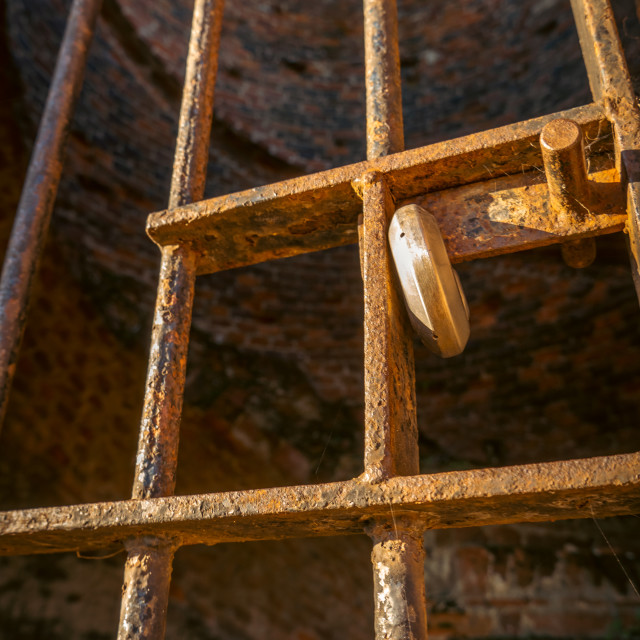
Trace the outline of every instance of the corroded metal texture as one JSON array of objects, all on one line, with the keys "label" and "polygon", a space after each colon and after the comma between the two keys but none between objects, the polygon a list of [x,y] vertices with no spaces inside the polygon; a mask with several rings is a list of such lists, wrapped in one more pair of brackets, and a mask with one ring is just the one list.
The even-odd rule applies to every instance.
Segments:
[{"label": "corroded metal texture", "polygon": [[371,557],[374,574],[375,638],[381,640],[427,640],[427,625],[425,603],[426,599],[425,592],[424,569],[425,555],[422,532],[411,519],[398,517],[389,524],[373,526],[369,532],[374,544]]},{"label": "corroded metal texture", "polygon": [[[417,198],[421,195],[472,183],[481,182],[483,192],[490,192],[495,179],[509,173],[525,178],[522,171],[538,174],[542,166],[538,137],[544,125],[556,117],[567,117],[579,123],[592,143],[591,152],[594,157],[609,150],[607,139],[610,128],[599,107],[588,105],[556,114],[379,158],[200,202],[187,206],[152,214],[148,218],[147,233],[159,245],[180,244],[189,245],[198,257],[198,273],[207,273],[351,243],[358,242],[357,220],[362,211],[362,201],[351,185],[367,173],[375,170],[385,174],[387,184],[396,202]],[[497,253],[517,250],[519,245],[516,237],[511,244],[502,243]],[[473,229],[474,210],[467,228],[461,228],[458,236],[463,237]]]},{"label": "corroded metal texture", "polygon": [[[359,236],[364,288],[364,388],[365,392],[364,479],[375,484],[397,475],[419,474],[419,460],[415,386],[415,370],[412,332],[395,271],[388,239],[389,224],[395,211],[395,204],[384,175],[374,171],[363,174],[353,186],[362,195],[362,223]],[[426,606],[423,563],[419,562],[422,540],[397,531],[387,514],[372,521],[375,622],[375,640],[426,638]],[[404,149],[404,143],[396,0],[364,0],[367,156],[369,162]],[[424,628],[422,633],[412,634],[419,627]]]},{"label": "corroded metal texture", "polygon": [[172,568],[172,563],[175,547],[164,539],[142,538],[127,544],[128,555],[125,567],[125,573],[121,606],[121,620],[117,638],[121,640],[158,640],[164,638],[168,598]]},{"label": "corroded metal texture", "polygon": [[374,485],[359,479],[335,483],[117,502],[0,512],[0,554],[9,555],[97,549],[121,544],[133,536],[166,536],[183,545],[362,533],[370,521],[380,518],[391,520],[408,515],[417,517],[425,528],[439,529],[510,523],[613,516],[640,512],[640,453],[597,458],[393,478]]},{"label": "corroded metal texture", "polygon": [[140,429],[133,492],[133,498],[148,498],[170,495],[174,492],[177,461],[180,424],[195,281],[195,262],[192,254],[180,247],[163,247],[158,293],[155,310],[150,357],[143,411]]},{"label": "corroded metal texture", "polygon": [[567,211],[571,211],[583,216],[590,215],[589,204],[589,188],[582,131],[579,125],[569,119],[559,118],[545,125],[541,133],[540,140],[542,155],[552,208],[561,215]]},{"label": "corroded metal texture", "polygon": [[214,94],[218,63],[218,55],[224,6],[224,0],[197,0],[194,6],[192,26],[185,78],[169,203],[169,208],[179,207],[203,199],[204,193],[214,99]]},{"label": "corroded metal texture", "polygon": [[616,166],[626,190],[628,218],[626,230],[628,234],[632,269],[637,293],[640,301],[640,112],[617,29],[611,5],[608,0],[572,0],[571,2],[592,92],[595,100],[599,101],[613,126]]},{"label": "corroded metal texture", "polygon": [[[196,259],[189,247],[170,245],[162,248],[162,262],[159,279],[143,411],[141,423],[132,498],[147,498],[172,495],[174,491],[187,356],[196,274]],[[204,192],[223,6],[223,0],[195,0],[185,80],[169,202],[170,207],[183,206],[203,197]],[[125,589],[121,611],[119,639],[147,638],[162,639],[164,630],[173,551],[153,541],[148,546],[143,540],[135,543],[128,556],[125,572]]]},{"label": "corroded metal texture", "polygon": [[395,0],[364,0],[365,82],[366,89],[367,137],[367,158],[371,160],[404,150],[400,65],[398,41],[397,8]]},{"label": "corroded metal texture", "polygon": [[[541,133],[540,142],[549,193],[549,200],[553,214],[560,218],[567,217],[583,220],[594,215],[594,205],[591,200],[591,186],[588,177],[582,130],[578,124],[568,119],[558,119],[546,124]],[[593,238],[568,241],[562,247],[562,256],[567,264],[575,268],[584,268],[592,263],[596,255],[596,244]]]},{"label": "corroded metal texture", "polygon": [[[621,230],[627,221],[621,184],[626,187],[629,232],[636,271],[640,252],[640,118],[608,1],[572,0],[594,95],[599,103],[410,151],[403,151],[402,119],[395,1],[365,0],[368,161],[199,203],[203,196],[223,2],[196,0],[169,206],[169,210],[149,216],[147,232],[162,249],[162,263],[132,501],[0,513],[0,554],[43,553],[114,547],[128,550],[119,637],[126,640],[163,637],[173,554],[180,545],[367,533],[372,537],[377,640],[426,639],[422,530],[630,514],[640,511],[640,454],[427,475],[419,475],[412,339],[391,262],[387,235],[390,217],[401,202],[418,202],[436,217],[452,262],[561,242],[568,261],[583,262],[593,236]],[[365,305],[365,473],[346,482],[178,497],[173,496],[188,340],[196,275],[358,241],[357,218],[364,211],[360,233]],[[40,136],[32,165],[49,161],[52,147],[56,164],[32,207],[38,217],[34,237],[22,230],[28,246],[22,264],[30,281],[47,223],[58,177],[61,142],[81,73],[90,32],[75,35],[81,49],[68,68],[74,79],[66,87],[57,68],[50,100],[60,117],[41,127],[44,160],[38,160]],[[591,143],[590,173],[587,181],[580,127]],[[615,143],[615,167],[608,158],[612,121]],[[92,3],[75,0],[93,22]],[[26,302],[12,308],[18,318],[23,317]],[[541,173],[543,156],[549,185]],[[64,96],[54,96],[58,83]]]},{"label": "corroded metal texture", "polygon": [[[174,490],[182,400],[195,280],[195,257],[188,247],[168,246],[163,247],[144,405],[141,424],[133,494],[133,498],[146,498],[172,494]],[[173,207],[186,205],[202,197],[204,192],[221,24],[224,4],[222,0],[197,0],[194,10],[185,81],[169,203]]]},{"label": "corroded metal texture", "polygon": [[543,173],[537,171],[522,175],[515,175],[448,190],[429,193],[422,197],[409,200],[402,204],[417,203],[436,217],[452,263],[492,256],[514,251],[534,248],[573,239],[622,231],[627,219],[623,194],[615,168],[600,170],[604,157],[591,158],[592,204],[593,216],[574,215],[556,216],[549,203],[547,184]]},{"label": "corroded metal texture", "polygon": [[378,174],[365,175],[363,190],[363,209],[364,213],[362,254],[364,258],[364,334],[365,438],[365,478],[375,483],[394,475],[408,475],[419,473],[415,389],[415,372],[412,333],[395,274],[387,237],[389,222],[395,209],[383,177]]},{"label": "corroded metal texture", "polygon": [[74,0],[69,15],[43,115],[41,119],[6,254],[0,282],[0,315],[2,319],[0,341],[0,429],[6,410],[9,392],[16,366],[26,319],[32,285],[47,234],[62,169],[68,129],[82,84],[89,49],[102,0]]}]

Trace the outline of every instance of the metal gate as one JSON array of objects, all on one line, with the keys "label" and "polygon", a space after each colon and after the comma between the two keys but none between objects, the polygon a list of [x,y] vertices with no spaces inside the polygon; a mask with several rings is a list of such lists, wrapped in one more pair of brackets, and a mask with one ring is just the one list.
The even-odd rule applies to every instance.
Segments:
[{"label": "metal gate", "polygon": [[[163,637],[173,554],[182,545],[366,533],[373,539],[376,639],[427,638],[422,534],[426,529],[620,515],[640,512],[640,453],[508,467],[419,475],[412,336],[393,270],[387,236],[390,217],[402,203],[418,201],[436,216],[453,263],[562,242],[566,262],[580,267],[593,257],[593,236],[625,230],[636,287],[640,292],[640,116],[609,0],[571,0],[594,101],[587,106],[416,149],[404,151],[395,0],[364,0],[367,110],[367,161],[209,200],[203,199],[223,0],[196,0],[168,210],[149,215],[147,232],[163,251],[132,500],[0,513],[0,553],[7,555],[62,552],[117,545],[127,550],[119,639]],[[198,275],[359,241],[364,283],[365,342],[365,423],[364,474],[351,480],[335,483],[174,497],[179,428],[195,280]],[[74,0],[5,261],[0,290],[3,323],[0,347],[0,369],[3,412],[15,365],[32,281],[47,228],[60,175],[65,135],[79,88],[101,0]],[[588,181],[581,135],[590,140]],[[547,174],[521,170],[544,164]],[[487,169],[504,177],[485,182]]]}]

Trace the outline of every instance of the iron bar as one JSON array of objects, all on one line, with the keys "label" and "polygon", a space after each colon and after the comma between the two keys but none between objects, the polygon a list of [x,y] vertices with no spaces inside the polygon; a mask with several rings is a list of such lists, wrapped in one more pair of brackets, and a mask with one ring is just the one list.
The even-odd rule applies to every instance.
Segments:
[{"label": "iron bar", "polygon": [[[362,193],[363,206],[360,250],[364,287],[364,385],[365,389],[364,480],[375,484],[395,476],[411,476],[419,473],[418,436],[415,391],[415,372],[412,331],[398,286],[388,239],[389,224],[395,210],[395,204],[384,175],[374,171],[363,174],[356,186]],[[424,553],[421,528],[399,530],[393,513],[375,519],[367,530],[373,542],[372,561],[374,587],[375,640],[427,640],[426,601],[424,590]],[[404,149],[397,11],[395,0],[364,0],[367,160],[372,161]]]},{"label": "iron bar", "polygon": [[132,498],[141,499],[172,495],[174,490],[184,385],[195,280],[195,260],[190,252],[180,247],[170,246],[163,248],[157,300],[156,305],[142,419],[140,427],[138,449]]},{"label": "iron bar", "polygon": [[2,320],[0,339],[0,430],[5,415],[10,390],[18,359],[33,283],[46,237],[61,175],[70,122],[75,108],[82,84],[89,50],[102,0],[74,0],[70,11],[43,114],[41,120],[6,253],[0,281],[0,316]]},{"label": "iron bar", "polygon": [[105,548],[119,544],[135,536],[165,536],[176,543],[184,545],[356,534],[376,518],[412,516],[421,520],[425,528],[438,529],[622,515],[640,512],[640,453],[595,458],[392,478],[377,484],[366,483],[360,478],[334,483],[113,502],[0,512],[0,555],[37,554]]},{"label": "iron bar", "polygon": [[562,243],[561,248],[562,257],[566,264],[574,268],[584,268],[590,266],[595,260],[597,250],[596,243],[594,238],[587,238],[585,239],[572,240]]},{"label": "iron bar", "polygon": [[404,150],[404,139],[401,90],[401,80],[398,35],[397,8],[395,0],[364,0],[363,6],[364,11],[365,65],[367,160],[372,160]]},{"label": "iron bar", "polygon": [[375,573],[374,580],[375,633],[377,638],[392,640],[427,640],[426,600],[424,574],[425,556],[422,531],[413,520],[399,517],[384,525],[377,524],[373,527],[370,535],[374,541],[371,558]]},{"label": "iron bar", "polygon": [[536,171],[523,176],[511,176],[448,190],[429,193],[420,198],[413,198],[408,202],[418,204],[436,216],[452,262],[458,262],[543,246],[578,238],[616,232],[623,229],[627,219],[623,193],[615,168],[597,170],[598,158],[591,158],[592,206],[594,215],[585,216],[571,212],[563,216],[556,216],[549,203],[547,183],[544,174]]},{"label": "iron bar", "polygon": [[580,126],[568,119],[557,119],[545,125],[541,133],[541,146],[542,154],[552,208],[561,216],[567,211],[576,212],[584,217],[589,214],[590,188],[588,180],[582,132]]},{"label": "iron bar", "polygon": [[[358,242],[357,220],[362,211],[362,201],[352,186],[365,174],[375,170],[383,175],[396,202],[479,182],[483,193],[493,193],[496,181],[506,174],[514,174],[526,184],[531,177],[522,174],[527,169],[542,169],[539,135],[544,125],[557,117],[571,118],[581,125],[589,139],[594,141],[591,147],[592,167],[601,155],[607,160],[609,125],[598,106],[589,105],[505,127],[380,158],[200,202],[188,206],[149,215],[146,231],[157,244],[189,244],[197,255],[199,273],[208,273],[282,257]],[[498,233],[496,240],[497,250],[492,250],[492,240],[484,241],[481,253],[470,247],[462,253],[462,259],[478,258],[519,249],[519,240],[516,236],[513,243],[504,242],[505,233]],[[474,243],[476,239],[470,231],[474,225],[470,222],[467,227],[461,226],[457,234],[461,240],[466,236]],[[479,206],[470,207],[468,219],[486,215]],[[456,196],[450,195],[457,220],[466,209],[453,202]],[[514,227],[510,230],[515,237],[520,230]],[[539,171],[529,171],[535,180]],[[452,260],[456,261],[456,251],[450,252]],[[618,180],[612,174],[608,180]]]},{"label": "iron bar", "polygon": [[193,19],[185,77],[169,203],[169,208],[179,207],[201,200],[204,195],[209,149],[215,87],[218,63],[218,55],[224,7],[224,0],[196,0],[193,13]]},{"label": "iron bar", "polygon": [[632,271],[637,294],[640,301],[640,112],[620,40],[611,3],[607,0],[571,0],[573,11],[592,92],[594,99],[599,102],[613,126],[616,166],[626,190],[628,218],[627,229]]},{"label": "iron bar", "polygon": [[[125,567],[123,593],[121,604],[121,619],[118,634],[118,640],[128,640],[135,639],[154,640],[165,637],[166,616],[173,558],[175,548],[171,543],[159,538],[146,539],[140,538],[126,544],[128,554]],[[145,607],[138,606],[141,601],[146,603]]]},{"label": "iron bar", "polygon": [[367,174],[363,180],[363,239],[362,248],[364,275],[364,318],[365,456],[365,478],[372,483],[397,475],[413,475],[419,473],[418,439],[415,392],[415,372],[413,348],[413,336],[402,298],[399,293],[387,235],[390,219],[396,209],[382,176],[378,174]]},{"label": "iron bar", "polygon": [[[188,247],[170,246],[163,247],[147,381],[136,463],[133,498],[138,499],[172,495],[174,490],[187,355],[196,273],[195,257]],[[202,198],[204,193],[224,0],[195,0],[169,203],[169,207],[183,206]],[[173,549],[161,538],[138,542],[129,552],[125,572],[125,584],[119,628],[119,639],[163,638],[173,555]]]}]

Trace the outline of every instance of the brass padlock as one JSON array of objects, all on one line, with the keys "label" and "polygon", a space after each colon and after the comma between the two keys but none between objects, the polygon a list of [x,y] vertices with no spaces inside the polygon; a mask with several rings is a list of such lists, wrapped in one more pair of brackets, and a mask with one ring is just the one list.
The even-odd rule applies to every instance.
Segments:
[{"label": "brass padlock", "polygon": [[437,355],[446,358],[460,354],[465,348],[470,332],[468,305],[457,274],[452,267],[435,216],[417,205],[408,205],[396,210],[389,228],[389,242],[411,323],[424,344]]}]

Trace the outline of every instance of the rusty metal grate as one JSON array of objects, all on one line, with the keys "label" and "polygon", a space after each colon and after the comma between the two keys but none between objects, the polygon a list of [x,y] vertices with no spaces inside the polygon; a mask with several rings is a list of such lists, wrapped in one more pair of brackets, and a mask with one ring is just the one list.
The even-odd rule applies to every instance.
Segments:
[{"label": "rusty metal grate", "polygon": [[[119,639],[163,637],[173,554],[181,545],[365,533],[372,537],[377,639],[426,638],[422,534],[425,529],[628,514],[640,511],[640,454],[426,475],[419,475],[412,339],[393,275],[386,234],[390,214],[405,201],[419,202],[437,216],[453,263],[555,243],[564,243],[567,261],[581,262],[593,236],[624,230],[628,233],[632,269],[639,292],[640,224],[640,117],[609,0],[571,0],[595,103],[568,111],[404,152],[395,0],[364,0],[367,107],[367,161],[214,199],[203,200],[223,0],[196,0],[169,206],[168,210],[150,215],[146,229],[163,253],[132,500],[0,513],[0,554],[49,553],[118,545],[127,550]],[[195,279],[197,275],[359,241],[364,279],[365,339],[365,472],[359,477],[339,483],[174,497],[178,436]],[[100,0],[74,0],[8,251],[0,289],[3,318],[0,370],[3,408],[15,365],[28,299],[60,174],[65,132],[79,88]],[[563,198],[562,173],[549,172],[549,186],[539,172],[521,173],[522,165],[541,165],[540,133],[545,125],[559,118],[574,120],[591,142],[588,213],[569,207],[557,216],[549,197]],[[485,182],[487,167],[505,177]],[[606,141],[613,133],[615,164]]]}]

